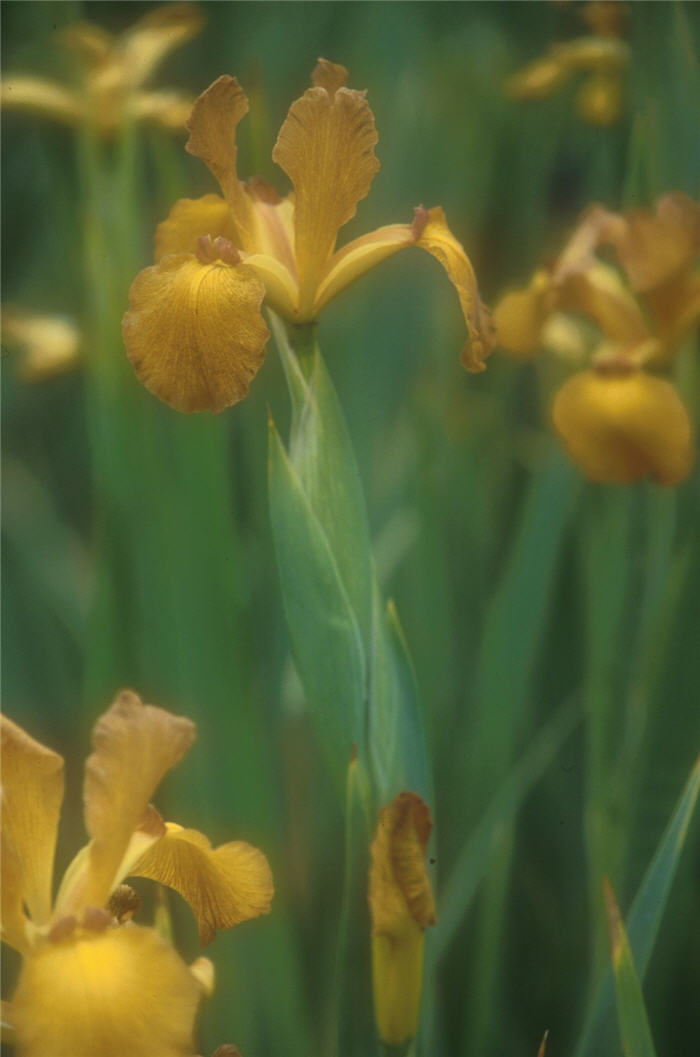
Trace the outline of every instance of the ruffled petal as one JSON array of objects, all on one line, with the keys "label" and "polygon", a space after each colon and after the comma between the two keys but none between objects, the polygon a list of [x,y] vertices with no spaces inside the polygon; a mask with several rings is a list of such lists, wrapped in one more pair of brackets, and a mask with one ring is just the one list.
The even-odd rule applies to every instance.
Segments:
[{"label": "ruffled petal", "polygon": [[196,101],[187,124],[190,136],[185,148],[188,152],[201,158],[219,182],[223,193],[229,204],[236,235],[234,241],[237,247],[251,253],[258,249],[255,239],[256,227],[252,200],[238,179],[237,164],[236,129],[238,124],[249,110],[248,100],[236,78],[222,75]]},{"label": "ruffled petal", "polygon": [[129,82],[133,86],[139,86],[151,75],[167,54],[199,33],[205,20],[199,7],[186,3],[174,3],[159,6],[136,21],[120,40],[120,59]]},{"label": "ruffled petal", "polygon": [[167,823],[167,834],[157,841],[131,869],[131,875],[149,878],[177,890],[190,905],[197,920],[200,940],[204,945],[214,939],[217,929],[226,929],[268,912],[274,891],[271,872],[266,858],[260,851],[247,843],[236,841],[213,848],[207,838],[196,830],[185,829],[173,823]]},{"label": "ruffled petal", "polygon": [[155,236],[155,261],[159,261],[165,256],[173,254],[196,254],[200,237],[208,235],[213,239],[221,236],[234,242],[235,230],[227,201],[216,194],[210,194],[198,199],[179,199],[171,209],[167,218],[158,225]]},{"label": "ruffled petal", "polygon": [[417,210],[415,223],[417,236],[416,244],[427,251],[440,262],[456,289],[469,333],[469,339],[462,352],[462,363],[469,371],[478,372],[485,368],[485,362],[495,343],[495,330],[489,313],[481,301],[473,268],[462,246],[448,228],[444,212],[440,206],[429,210]]},{"label": "ruffled petal", "polygon": [[694,460],[691,427],[687,411],[674,387],[667,381],[638,370],[616,373],[591,370],[578,373],[568,380],[555,397],[552,414],[554,423],[572,460],[594,481],[609,483],[624,483],[649,477],[663,485],[676,485],[688,475]]},{"label": "ruffled petal", "polygon": [[220,411],[246,397],[250,382],[263,362],[268,332],[260,311],[266,288],[253,269],[245,265],[216,260],[206,263],[191,255],[174,255],[163,258],[158,265],[144,270],[135,278],[130,291],[130,308],[124,317],[122,328],[127,354],[143,384],[155,395],[179,411]]},{"label": "ruffled petal", "polygon": [[34,924],[40,926],[50,919],[53,864],[60,811],[63,795],[63,758],[33,739],[7,717],[0,718],[2,753],[2,872],[3,921],[8,941],[16,946],[22,942],[23,930],[22,900],[26,904]]},{"label": "ruffled petal", "polygon": [[10,75],[4,79],[0,91],[0,100],[2,107],[27,111],[51,118],[73,126],[78,124],[86,117],[86,108],[82,99],[76,94],[52,82],[37,78]]},{"label": "ruffled petal", "polygon": [[300,291],[300,314],[302,319],[312,318],[316,289],[335,244],[338,230],[355,215],[358,202],[366,196],[379,166],[373,149],[378,139],[372,114],[363,92],[335,86],[338,78],[327,70],[319,76],[319,86],[310,89],[292,105],[280,131],[272,156],[291,179],[295,190],[295,238],[297,269]]},{"label": "ruffled petal", "polygon": [[194,1025],[201,994],[200,985],[177,953],[152,929],[133,925],[96,931],[80,930],[58,942],[48,942],[25,959],[11,1010],[19,1050],[24,1057],[161,1057],[190,1057],[195,1052]]},{"label": "ruffled petal", "polygon": [[195,726],[188,720],[151,705],[144,705],[136,694],[124,690],[96,724],[93,733],[94,753],[86,760],[84,791],[85,819],[90,841],[87,869],[79,871],[81,882],[73,886],[63,908],[66,914],[87,906],[102,907],[121,878],[119,871],[133,834],[148,816],[147,808],[153,793],[167,772],[184,757],[195,738]]},{"label": "ruffled petal", "polygon": [[664,283],[691,267],[700,249],[700,205],[684,193],[672,192],[663,196],[657,201],[654,214],[649,210],[638,209],[621,214],[607,213],[607,222],[599,240],[612,244],[633,288],[638,291],[647,292]]}]

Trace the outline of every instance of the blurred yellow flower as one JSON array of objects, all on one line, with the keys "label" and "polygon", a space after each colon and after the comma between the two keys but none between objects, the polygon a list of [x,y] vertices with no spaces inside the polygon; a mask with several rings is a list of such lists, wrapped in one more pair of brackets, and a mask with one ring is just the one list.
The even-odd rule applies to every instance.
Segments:
[{"label": "blurred yellow flower", "polygon": [[94,751],[86,763],[84,789],[85,820],[90,840],[69,864],[52,906],[53,863],[63,788],[63,759],[2,716],[2,901],[3,939],[24,956],[18,985],[6,1012],[23,1057],[191,1057],[193,1028],[200,996],[212,984],[211,968],[198,960],[192,972],[155,929],[131,922],[138,900],[122,881],[125,876],[146,876],[179,891],[195,912],[201,941],[209,942],[219,930],[268,912],[274,888],[266,856],[245,842],[232,842],[213,849],[203,834],[164,821],[148,801],[165,774],[182,759],[196,737],[192,722],[142,702],[134,693],[125,690],[98,721],[93,732]]},{"label": "blurred yellow flower", "polygon": [[3,81],[0,98],[3,106],[34,112],[73,126],[91,124],[105,136],[114,135],[125,122],[147,120],[171,130],[183,130],[192,102],[176,91],[149,91],[142,87],[168,53],[198,33],[204,20],[196,7],[182,3],[159,6],[141,18],[118,38],[93,23],[79,22],[60,32],[58,39],[63,48],[78,59],[83,71],[83,83],[79,91],[38,77],[7,74]]},{"label": "blurred yellow flower", "polygon": [[4,307],[2,313],[2,344],[16,347],[20,353],[16,371],[24,381],[33,382],[40,381],[71,369],[79,360],[81,336],[77,326],[65,317],[41,315],[21,311],[12,307]]},{"label": "blurred yellow flower", "polygon": [[335,249],[338,230],[355,215],[358,202],[366,196],[380,164],[373,153],[378,136],[364,92],[347,89],[347,69],[320,59],[313,73],[313,87],[292,105],[271,155],[291,179],[295,191],[282,199],[264,180],[238,181],[236,164],[236,127],[248,110],[248,101],[235,77],[221,76],[197,99],[188,124],[190,136],[186,149],[203,160],[219,182],[224,197],[210,194],[198,200],[180,199],[156,232],[156,265],[139,273],[132,286],[123,331],[127,352],[143,384],[163,401],[182,411],[218,411],[242,399],[263,360],[268,331],[260,311],[263,301],[291,323],[313,322],[328,302],[357,278],[394,253],[415,245],[426,250],[440,262],[456,288],[469,333],[462,360],[467,369],[481,371],[492,344],[491,321],[479,298],[474,272],[463,248],[448,229],[442,208],[416,209],[413,223],[388,225]]},{"label": "blurred yellow flower", "polygon": [[625,5],[618,0],[599,0],[584,5],[583,16],[593,31],[591,35],[552,45],[547,53],[507,79],[504,86],[505,93],[515,100],[535,100],[544,98],[560,88],[579,72],[586,75],[578,91],[576,103],[580,116],[589,123],[604,126],[615,124],[622,112],[625,77],[629,60],[628,47],[621,37],[625,27],[626,18]]},{"label": "blurred yellow flower", "polygon": [[427,926],[436,924],[434,900],[425,865],[427,846],[432,828],[428,807],[416,793],[403,792],[380,812],[377,830],[371,848],[371,864],[369,880],[369,900],[372,924],[372,953],[375,1014],[380,1038],[389,1045],[399,1046],[413,1038],[417,1030],[422,984],[424,933]]},{"label": "blurred yellow flower", "polygon": [[[700,206],[683,193],[673,192],[660,197],[653,211],[641,208],[617,215],[596,205],[587,212],[557,260],[550,268],[537,270],[527,288],[508,292],[496,306],[494,317],[500,346],[518,358],[531,358],[541,346],[580,361],[590,352],[590,368],[572,376],[555,396],[552,419],[571,457],[593,481],[619,483],[649,477],[665,485],[677,484],[688,475],[694,460],[691,423],[686,409],[673,384],[648,372],[668,365],[677,348],[700,321],[700,276],[697,271],[697,257],[700,250]],[[615,269],[595,255],[604,246],[612,246],[620,267]]]}]

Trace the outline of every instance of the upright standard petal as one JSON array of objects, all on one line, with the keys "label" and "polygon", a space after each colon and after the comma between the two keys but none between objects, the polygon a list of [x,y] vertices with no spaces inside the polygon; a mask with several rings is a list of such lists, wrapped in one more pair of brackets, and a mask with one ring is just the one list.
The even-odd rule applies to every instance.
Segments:
[{"label": "upright standard petal", "polygon": [[132,925],[91,932],[87,929],[56,943],[49,941],[25,960],[12,1005],[12,1022],[16,1032],[18,1049],[22,1057],[190,1057],[196,1051],[193,1039],[195,1018],[200,999],[200,986],[182,959],[153,929]]},{"label": "upright standard petal", "polygon": [[379,166],[373,150],[378,139],[372,114],[363,92],[335,86],[337,79],[327,70],[319,76],[319,86],[310,89],[292,105],[280,131],[272,156],[291,179],[295,190],[295,244],[300,296],[300,320],[312,319],[316,289],[334,247],[339,228],[355,215],[358,202],[366,196]]},{"label": "upright standard petal", "polygon": [[239,248],[251,253],[256,251],[255,234],[255,221],[251,199],[238,179],[237,164],[236,129],[238,124],[249,110],[248,100],[236,78],[222,75],[197,99],[187,124],[190,136],[185,148],[188,152],[202,159],[218,181],[230,207],[236,234],[234,241]]},{"label": "upright standard petal", "polygon": [[152,846],[130,871],[131,875],[150,878],[179,892],[190,905],[197,919],[200,940],[204,945],[214,939],[217,929],[226,929],[268,912],[274,891],[272,876],[266,857],[250,844],[238,841],[228,843],[213,849],[207,838],[196,830],[185,829],[173,823],[167,823],[167,833]]},{"label": "upright standard petal", "polygon": [[160,5],[138,20],[126,33],[120,41],[121,58],[126,77],[132,86],[138,86],[144,82],[168,53],[199,33],[204,24],[204,18],[200,8],[187,2]]},{"label": "upright standard petal", "polygon": [[691,426],[687,411],[674,387],[667,381],[637,369],[618,374],[590,370],[575,374],[556,394],[552,413],[553,421],[570,456],[591,480],[604,483],[623,483],[650,478],[664,485],[676,485],[688,475],[694,460]]},{"label": "upright standard petal", "polygon": [[103,906],[119,879],[118,871],[133,833],[142,821],[153,793],[167,772],[184,757],[195,738],[195,727],[190,721],[151,705],[144,705],[136,694],[124,690],[96,724],[93,733],[94,752],[86,761],[84,793],[86,827],[91,840],[87,865],[62,908],[65,914],[89,906]]},{"label": "upright standard petal", "polygon": [[17,900],[24,900],[35,925],[45,924],[50,917],[52,876],[58,824],[63,794],[63,761],[60,756],[33,739],[7,717],[2,716],[0,720],[2,755],[2,864],[3,917],[14,933],[21,919],[17,917]]},{"label": "upright standard petal", "polygon": [[623,214],[607,214],[607,223],[601,235],[601,242],[611,242],[634,290],[646,292],[668,281],[691,266],[700,249],[700,205],[684,193],[672,191],[658,199],[654,213],[644,209],[632,210]]},{"label": "upright standard petal", "polygon": [[268,332],[260,311],[266,288],[254,271],[245,265],[216,260],[206,264],[193,255],[175,255],[163,258],[158,265],[144,270],[135,278],[130,291],[130,308],[124,317],[122,327],[127,354],[143,384],[154,394],[177,410],[188,412],[208,410],[218,412],[247,396],[250,382],[263,362]]},{"label": "upright standard petal", "polygon": [[371,849],[372,858],[369,881],[369,899],[372,923],[373,988],[376,1020],[380,1036],[388,1045],[400,1046],[416,1034],[422,984],[424,929],[436,921],[433,897],[425,866],[426,851],[432,825],[427,805],[414,793],[404,792],[381,811],[377,831]]},{"label": "upright standard petal", "polygon": [[440,262],[456,289],[469,333],[469,339],[462,352],[462,364],[470,371],[479,372],[485,369],[485,360],[491,352],[496,340],[495,331],[489,312],[480,300],[476,278],[473,268],[462,246],[448,228],[444,212],[440,206],[429,210],[417,209],[414,223],[416,231],[416,244],[427,251]]}]

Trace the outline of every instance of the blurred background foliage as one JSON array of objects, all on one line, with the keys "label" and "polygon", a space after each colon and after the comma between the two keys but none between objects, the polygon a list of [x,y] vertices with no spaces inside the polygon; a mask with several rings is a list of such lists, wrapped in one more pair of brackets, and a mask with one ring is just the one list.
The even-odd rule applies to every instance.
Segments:
[{"label": "blurred background foliage", "polygon": [[[400,612],[422,695],[435,781],[433,865],[438,898],[482,816],[537,736],[550,754],[528,771],[516,824],[505,809],[497,843],[481,866],[487,882],[457,915],[450,938],[431,937],[422,1053],[533,1057],[546,1027],[551,1054],[571,1054],[608,950],[600,881],[607,874],[625,915],[699,751],[698,470],[678,488],[590,486],[565,460],[547,425],[552,380],[543,369],[493,357],[483,376],[467,376],[458,363],[462,326],[453,292],[428,256],[402,253],[324,312],[319,337],[349,424],[364,483],[380,581]],[[125,359],[118,330],[130,279],[150,261],[152,233],[176,197],[215,190],[203,165],[185,154],[183,137],[141,125],[102,146],[45,118],[9,112],[4,116],[3,302],[17,309],[70,317],[82,331],[83,366],[31,384],[22,377],[20,356],[4,347],[4,706],[30,733],[67,756],[69,804],[59,866],[82,840],[80,776],[92,723],[122,685],[197,721],[199,743],[162,792],[159,807],[214,839],[246,838],[267,851],[278,890],[273,915],[216,938],[217,988],[202,1017],[202,1053],[234,1040],[244,1055],[327,1053],[332,1032],[330,991],[343,877],[343,819],[291,662],[270,533],[266,486],[267,406],[284,434],[290,410],[274,346],[245,403],[217,418],[178,416],[140,388]],[[239,172],[286,185],[269,157],[277,130],[320,54],[350,67],[352,87],[367,88],[379,132],[380,174],[342,238],[410,217],[415,206],[441,204],[476,268],[487,304],[554,253],[586,204],[649,204],[664,190],[698,191],[700,10],[694,3],[629,4],[630,67],[621,121],[610,127],[587,126],[574,110],[575,83],[540,102],[520,103],[504,98],[502,81],[551,45],[585,32],[577,3],[200,3],[206,21],[201,35],[167,57],[154,83],[197,94],[223,72],[236,74],[251,98],[251,113],[239,129]],[[659,1053],[690,1056],[700,1032],[696,996],[700,967],[700,850],[695,826],[682,858],[643,989]],[[7,2],[3,6],[3,69],[71,82],[76,66],[56,45],[56,31],[82,18],[119,33],[155,5],[147,3]],[[181,949],[195,956],[194,927],[174,904]],[[581,720],[567,737],[554,724],[564,704]],[[696,349],[679,368],[697,389]]]}]

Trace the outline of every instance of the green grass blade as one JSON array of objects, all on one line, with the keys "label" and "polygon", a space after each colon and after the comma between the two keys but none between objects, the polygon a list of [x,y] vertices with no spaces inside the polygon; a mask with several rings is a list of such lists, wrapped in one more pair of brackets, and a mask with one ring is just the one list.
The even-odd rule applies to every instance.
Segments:
[{"label": "green grass blade", "polygon": [[[643,981],[678,864],[700,789],[700,758],[692,771],[635,898],[627,920],[627,933],[631,950],[639,977]],[[603,1053],[613,1053],[615,1048],[614,989],[612,973],[608,970],[586,1020],[574,1057],[598,1057]]]},{"label": "green grass blade", "polygon": [[604,883],[604,892],[607,910],[611,949],[612,968],[615,980],[619,1026],[625,1057],[657,1057],[652,1037],[640,984],[624,926],[612,887],[606,879]]}]

